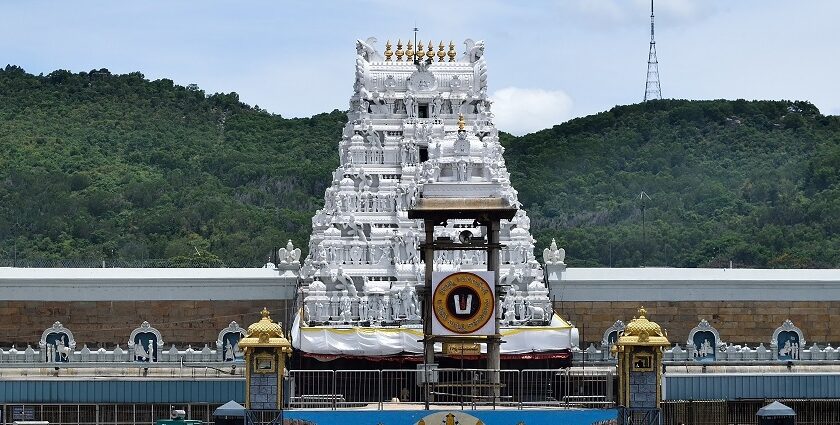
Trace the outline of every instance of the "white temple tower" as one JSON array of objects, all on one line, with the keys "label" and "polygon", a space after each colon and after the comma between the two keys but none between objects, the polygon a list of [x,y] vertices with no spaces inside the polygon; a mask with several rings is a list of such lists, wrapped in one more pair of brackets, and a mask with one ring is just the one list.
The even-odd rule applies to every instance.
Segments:
[{"label": "white temple tower", "polygon": [[[445,183],[469,181],[472,191],[491,190],[514,206],[520,206],[515,189],[511,186],[487,92],[487,68],[482,41],[465,40],[466,51],[458,56],[453,43],[425,44],[386,44],[384,55],[375,50],[376,39],[357,40],[356,77],[347,122],[339,145],[340,165],[333,174],[333,183],[325,192],[324,207],[313,216],[309,252],[300,271],[300,310],[291,334],[294,347],[308,353],[354,356],[413,354],[422,353],[421,308],[415,287],[423,285],[424,267],[419,247],[424,237],[422,220],[408,219],[407,210],[414,206],[425,184],[432,183],[437,196],[446,196],[439,192],[462,187]],[[502,300],[503,354],[546,352],[570,349],[576,342],[576,330],[553,313],[541,265],[535,258],[529,216],[521,208],[514,219],[501,222],[501,285],[509,285]],[[436,254],[434,270],[486,270],[486,259],[483,251],[446,251]],[[436,230],[436,236],[457,239],[467,230],[473,238],[483,237],[482,228],[463,220],[450,220],[447,227]],[[458,135],[459,125],[466,130],[466,137]],[[547,332],[544,339],[530,332]],[[504,329],[518,329],[506,336]]]}]

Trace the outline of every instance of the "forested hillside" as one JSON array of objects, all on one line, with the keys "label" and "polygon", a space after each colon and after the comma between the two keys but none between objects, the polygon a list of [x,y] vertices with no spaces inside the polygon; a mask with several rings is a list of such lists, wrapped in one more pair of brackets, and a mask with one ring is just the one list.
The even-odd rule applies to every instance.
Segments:
[{"label": "forested hillside", "polygon": [[729,266],[730,261],[737,267],[840,267],[840,118],[821,115],[815,107],[807,102],[687,101],[664,100],[613,108],[609,111],[579,119],[520,138],[505,138],[506,157],[512,180],[537,229],[536,236],[543,246],[553,237],[568,250],[570,264],[596,266],[673,266],[692,267]]},{"label": "forested hillside", "polygon": [[[0,258],[43,259],[137,260],[167,258],[230,265],[262,262],[271,248],[291,239],[305,250],[312,213],[323,204],[323,193],[338,162],[337,145],[346,117],[339,110],[305,119],[287,119],[241,103],[235,93],[207,95],[196,86],[181,87],[168,80],[147,81],[142,74],[112,75],[105,69],[86,73],[55,72],[35,77],[16,67],[5,67],[0,78]],[[823,116],[809,103],[725,101],[659,101],[620,107],[519,138],[504,135],[507,163],[541,248],[554,237],[567,249],[569,265],[618,266],[721,266],[733,261],[738,266],[771,267],[840,267],[840,171],[840,119]],[[646,192],[644,233],[639,194]]]}]

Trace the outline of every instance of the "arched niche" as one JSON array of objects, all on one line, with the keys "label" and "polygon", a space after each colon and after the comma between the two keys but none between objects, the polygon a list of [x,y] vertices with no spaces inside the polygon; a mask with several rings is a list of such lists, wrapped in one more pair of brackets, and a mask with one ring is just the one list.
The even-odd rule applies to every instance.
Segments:
[{"label": "arched niche", "polygon": [[154,362],[158,361],[160,348],[162,349],[164,342],[160,332],[154,328],[145,320],[140,326],[132,331],[129,337],[128,348],[134,361],[145,362]]},{"label": "arched niche", "polygon": [[783,322],[783,324],[774,331],[771,341],[771,346],[775,351],[779,360],[799,360],[801,352],[806,345],[806,341],[801,330],[797,327],[788,319]]},{"label": "arched niche", "polygon": [[618,338],[625,329],[625,323],[621,320],[617,320],[613,325],[606,329],[603,335],[601,343],[602,350],[610,353],[610,357],[612,357],[611,351],[610,351],[612,347],[618,339]]},{"label": "arched niche", "polygon": [[47,362],[69,362],[71,354],[75,348],[76,342],[71,331],[63,326],[60,322],[56,321],[53,325],[44,331],[39,342],[39,347],[41,351],[42,358]]},{"label": "arched niche", "polygon": [[717,329],[710,325],[706,319],[701,319],[698,325],[689,332],[688,338],[686,344],[689,348],[694,347],[690,352],[694,360],[701,361],[715,361],[718,347],[724,343],[721,340],[720,335]]},{"label": "arched niche", "polygon": [[236,321],[232,321],[228,326],[220,331],[216,343],[217,351],[221,356],[222,361],[235,361],[243,359],[242,353],[239,347],[239,342],[245,335],[245,329],[241,328]]}]

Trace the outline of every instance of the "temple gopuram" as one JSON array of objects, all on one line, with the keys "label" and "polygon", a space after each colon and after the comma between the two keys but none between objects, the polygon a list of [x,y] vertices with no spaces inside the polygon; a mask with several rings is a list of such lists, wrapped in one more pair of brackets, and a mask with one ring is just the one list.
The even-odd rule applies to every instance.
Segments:
[{"label": "temple gopuram", "polygon": [[[299,310],[290,333],[294,348],[305,358],[355,360],[419,361],[422,350],[421,300],[417,288],[423,284],[425,261],[433,261],[435,271],[478,271],[487,269],[486,251],[437,251],[433,258],[422,258],[419,246],[425,242],[423,220],[410,219],[407,212],[425,195],[446,196],[497,197],[518,210],[514,218],[501,222],[500,284],[506,289],[501,296],[502,359],[511,361],[542,359],[569,362],[571,347],[577,345],[577,330],[554,312],[545,280],[545,271],[534,255],[534,240],[530,233],[530,221],[517,198],[517,191],[511,185],[487,92],[487,68],[483,41],[466,40],[467,51],[456,55],[454,43],[386,43],[384,53],[377,51],[375,38],[356,42],[355,82],[347,122],[337,149],[341,161],[324,196],[324,206],[313,216],[309,252],[300,270]],[[455,219],[435,230],[435,240],[486,239],[486,229],[472,220]],[[484,344],[438,346],[445,358],[478,359],[486,350]],[[555,247],[547,255],[562,264],[562,252]]]}]

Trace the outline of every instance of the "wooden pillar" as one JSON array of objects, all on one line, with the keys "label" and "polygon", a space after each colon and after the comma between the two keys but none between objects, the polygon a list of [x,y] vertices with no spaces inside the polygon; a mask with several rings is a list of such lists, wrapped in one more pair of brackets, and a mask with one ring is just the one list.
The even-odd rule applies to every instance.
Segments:
[{"label": "wooden pillar", "polygon": [[429,390],[430,373],[428,369],[435,362],[434,355],[434,343],[432,327],[432,316],[433,312],[432,293],[432,278],[434,262],[434,234],[435,220],[424,219],[425,237],[424,253],[425,273],[423,295],[423,306],[424,352],[425,377],[424,381],[425,397],[425,409],[429,410],[432,396]]},{"label": "wooden pillar", "polygon": [[500,394],[500,352],[501,337],[500,334],[500,303],[499,299],[502,293],[499,287],[500,276],[500,251],[499,246],[500,234],[500,222],[497,218],[487,223],[487,230],[488,254],[487,267],[488,271],[494,272],[494,284],[496,296],[495,303],[494,326],[494,335],[487,338],[487,357],[490,382],[494,399],[497,400]]},{"label": "wooden pillar", "polygon": [[423,311],[424,347],[424,364],[434,364],[434,344],[432,332],[432,307],[432,278],[434,262],[434,250],[433,246],[434,240],[434,233],[435,221],[428,219],[424,220],[425,228],[425,242],[424,249],[425,273],[423,299]]}]

